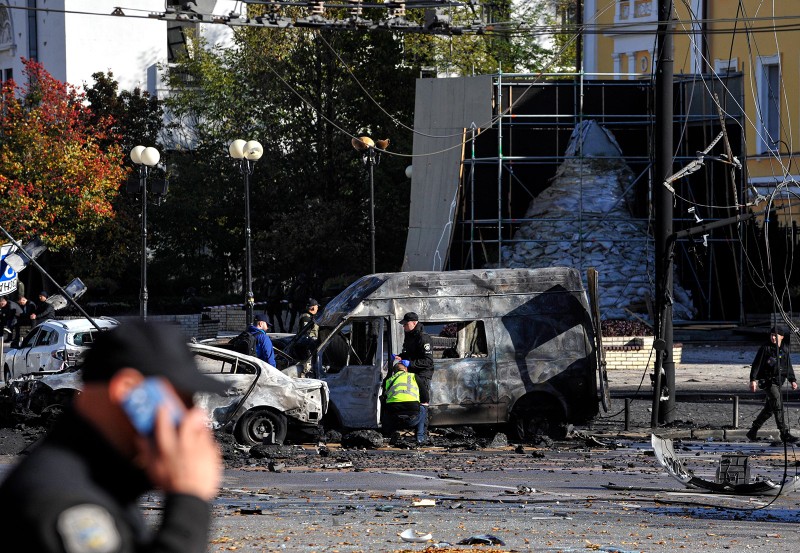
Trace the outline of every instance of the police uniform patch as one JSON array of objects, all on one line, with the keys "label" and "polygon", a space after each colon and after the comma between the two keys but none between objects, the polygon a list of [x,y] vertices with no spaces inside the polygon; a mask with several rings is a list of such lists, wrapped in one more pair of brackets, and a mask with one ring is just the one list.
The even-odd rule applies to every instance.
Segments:
[{"label": "police uniform patch", "polygon": [[62,512],[58,518],[57,529],[62,538],[65,550],[69,553],[111,553],[119,550],[121,543],[121,538],[111,515],[106,509],[100,506],[91,504],[82,504],[70,508]]},{"label": "police uniform patch", "polygon": [[430,352],[431,350],[431,344],[429,343],[425,343],[424,345],[424,349],[426,352]]}]

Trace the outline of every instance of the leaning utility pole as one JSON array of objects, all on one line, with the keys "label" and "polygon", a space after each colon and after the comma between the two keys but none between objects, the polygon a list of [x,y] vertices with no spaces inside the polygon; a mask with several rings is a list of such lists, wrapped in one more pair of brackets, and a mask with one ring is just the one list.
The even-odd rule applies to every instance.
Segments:
[{"label": "leaning utility pole", "polygon": [[675,397],[675,364],[673,358],[673,311],[672,306],[673,284],[673,266],[671,253],[668,249],[668,241],[673,231],[673,196],[664,183],[672,173],[673,157],[673,71],[672,0],[659,0],[657,40],[657,57],[655,81],[655,166],[652,184],[655,215],[655,248],[656,286],[655,335],[654,346],[656,353],[651,427],[674,421]]}]

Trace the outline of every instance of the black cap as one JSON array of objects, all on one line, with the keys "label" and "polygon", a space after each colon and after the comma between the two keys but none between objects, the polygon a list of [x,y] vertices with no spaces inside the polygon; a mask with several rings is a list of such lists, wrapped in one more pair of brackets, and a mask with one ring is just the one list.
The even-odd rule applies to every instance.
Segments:
[{"label": "black cap", "polygon": [[309,298],[306,307],[306,309],[310,309],[311,307],[318,306],[319,304],[317,300],[313,298]]},{"label": "black cap", "polygon": [[47,292],[45,291],[41,291],[43,292],[40,292],[39,296],[47,298],[49,297]]},{"label": "black cap", "polygon": [[265,314],[258,314],[254,316],[254,321],[255,323],[262,322],[267,323],[269,326],[268,316]]},{"label": "black cap", "polygon": [[186,339],[178,326],[137,321],[122,324],[111,330],[98,332],[87,354],[82,369],[83,381],[88,382],[106,382],[121,368],[134,368],[147,377],[153,376],[166,378],[179,392],[189,393],[200,392],[222,393],[227,389],[227,385],[199,372],[192,353],[187,346]]},{"label": "black cap", "polygon": [[775,325],[777,326],[773,326],[770,330],[770,334],[774,334],[783,336],[785,337],[788,333],[789,335],[789,329],[784,325]]},{"label": "black cap", "polygon": [[414,312],[409,312],[404,315],[404,316],[399,322],[400,324],[404,324],[411,321],[418,321],[419,319],[418,315]]}]

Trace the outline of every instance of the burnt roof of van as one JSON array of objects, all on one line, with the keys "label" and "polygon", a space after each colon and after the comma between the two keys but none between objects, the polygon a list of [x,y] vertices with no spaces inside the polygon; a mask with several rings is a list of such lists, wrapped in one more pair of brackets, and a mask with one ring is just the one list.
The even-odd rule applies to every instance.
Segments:
[{"label": "burnt roof of van", "polygon": [[319,319],[319,323],[326,326],[338,324],[344,316],[350,313],[364,300],[384,300],[429,297],[471,297],[508,294],[531,294],[544,293],[558,286],[572,293],[583,294],[584,290],[579,271],[569,266],[531,269],[483,269],[452,271],[423,271],[373,274],[360,278],[327,304]]}]

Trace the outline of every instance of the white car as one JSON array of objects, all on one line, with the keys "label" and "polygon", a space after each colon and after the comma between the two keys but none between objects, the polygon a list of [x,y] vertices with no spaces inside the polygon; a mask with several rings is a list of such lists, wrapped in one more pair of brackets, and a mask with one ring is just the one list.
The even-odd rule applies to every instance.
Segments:
[{"label": "white car", "polygon": [[[226,384],[227,388],[223,394],[199,393],[195,395],[195,403],[207,412],[212,428],[230,430],[238,442],[249,446],[262,443],[283,443],[289,430],[308,431],[318,430],[329,405],[328,385],[323,381],[311,378],[292,378],[257,358],[213,346],[192,343],[188,345],[195,356],[199,370]],[[9,383],[17,404],[26,404],[35,412],[57,412],[83,387],[79,369],[52,374],[32,374]]]},{"label": "white car", "polygon": [[[13,379],[30,373],[55,372],[67,367],[76,365],[81,362],[83,356],[98,330],[87,318],[69,320],[48,320],[34,327],[25,337],[18,346],[10,348],[5,354],[3,362],[3,376],[6,383]],[[114,319],[102,317],[93,319],[97,326],[103,331],[115,328],[119,323]]]}]

